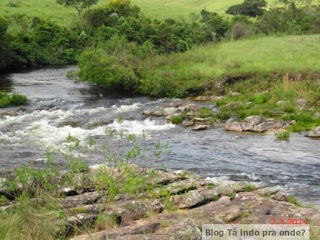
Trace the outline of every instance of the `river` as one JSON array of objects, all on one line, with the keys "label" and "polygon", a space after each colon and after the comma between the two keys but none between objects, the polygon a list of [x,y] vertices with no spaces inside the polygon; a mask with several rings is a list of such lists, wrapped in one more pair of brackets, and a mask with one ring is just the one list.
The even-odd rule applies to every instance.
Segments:
[{"label": "river", "polygon": [[[77,138],[83,143],[87,142],[89,138],[96,142],[96,149],[104,145],[120,154],[128,150],[129,145],[119,139],[119,133],[111,136],[106,136],[106,129],[123,130],[128,133],[135,133],[144,149],[152,146],[156,143],[168,144],[168,151],[159,158],[147,153],[143,163],[151,167],[165,167],[171,169],[187,169],[211,178],[215,181],[245,181],[260,182],[269,186],[278,186],[306,202],[320,206],[320,142],[315,140],[304,137],[303,133],[299,134],[292,134],[289,142],[280,142],[276,140],[274,135],[242,134],[229,133],[220,128],[214,127],[205,131],[195,132],[190,129],[172,125],[159,118],[147,118],[141,115],[142,110],[153,108],[169,100],[165,99],[155,100],[146,97],[132,96],[127,96],[117,93],[103,92],[98,88],[82,83],[77,83],[65,77],[66,73],[75,66],[56,69],[43,69],[20,73],[9,74],[0,76],[0,90],[25,94],[30,100],[27,106],[16,108],[10,108],[0,111],[17,112],[11,116],[7,115],[0,117],[0,172],[6,172],[23,163],[30,163],[41,167],[46,160],[45,155],[46,150],[65,144],[66,138],[69,134]],[[96,151],[82,151],[80,156],[92,165],[105,162],[105,154],[98,150]],[[62,158],[58,158],[56,163],[64,166],[65,162]],[[148,136],[144,139],[140,136],[144,133]]]}]

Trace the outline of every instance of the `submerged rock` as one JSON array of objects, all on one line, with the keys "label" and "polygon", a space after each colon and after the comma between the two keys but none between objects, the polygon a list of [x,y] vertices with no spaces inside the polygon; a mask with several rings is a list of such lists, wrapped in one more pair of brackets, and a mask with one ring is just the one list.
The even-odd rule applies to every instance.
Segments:
[{"label": "submerged rock", "polygon": [[242,132],[243,130],[241,124],[239,122],[231,120],[228,120],[225,125],[225,130],[229,131]]}]

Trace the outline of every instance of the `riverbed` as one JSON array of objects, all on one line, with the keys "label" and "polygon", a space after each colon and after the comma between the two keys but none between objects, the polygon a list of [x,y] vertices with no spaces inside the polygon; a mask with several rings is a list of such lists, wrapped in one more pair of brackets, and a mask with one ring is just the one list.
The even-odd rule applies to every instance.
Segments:
[{"label": "riverbed", "polygon": [[[0,172],[4,173],[24,163],[30,163],[36,166],[42,166],[46,161],[46,151],[66,147],[66,139],[69,135],[79,139],[82,149],[78,155],[92,165],[106,162],[106,154],[101,150],[105,145],[120,155],[130,149],[130,143],[121,140],[119,136],[123,134],[135,133],[143,149],[150,149],[159,142],[162,146],[167,146],[159,157],[147,153],[142,163],[150,167],[165,167],[171,169],[183,169],[190,170],[217,181],[244,181],[260,182],[269,186],[278,186],[308,203],[320,206],[320,141],[304,137],[304,133],[291,135],[290,141],[278,142],[273,134],[266,135],[258,134],[242,134],[226,132],[221,128],[213,127],[208,130],[197,132],[168,123],[162,118],[147,118],[140,113],[144,110],[154,108],[170,101],[179,101],[172,99],[152,99],[140,96],[130,96],[126,94],[114,92],[106,92],[96,87],[66,79],[66,73],[77,67],[67,67],[56,69],[43,69],[26,72],[9,74],[0,76],[0,90],[25,94],[31,101],[24,107],[1,109],[11,114],[0,116]],[[85,149],[86,143],[94,141],[96,150]],[[64,159],[57,157],[56,163],[64,167],[66,163]],[[110,130],[115,133],[111,136],[106,133]],[[207,106],[214,108],[214,104]]]}]

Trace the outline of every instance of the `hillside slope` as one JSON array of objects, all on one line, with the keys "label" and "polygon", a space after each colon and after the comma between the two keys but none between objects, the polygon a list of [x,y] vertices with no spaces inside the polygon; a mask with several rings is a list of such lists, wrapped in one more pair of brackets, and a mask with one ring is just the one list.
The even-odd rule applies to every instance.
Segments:
[{"label": "hillside slope", "polygon": [[[205,9],[223,14],[228,7],[242,2],[242,0],[132,0],[132,3],[139,6],[144,14],[149,17],[162,19],[165,18],[173,18],[186,17],[191,13],[199,13],[201,9]],[[55,0],[0,0],[0,15],[19,14],[26,14],[32,16],[36,16],[51,19],[63,25],[68,25],[76,16],[76,12],[71,8],[66,8],[57,4]],[[105,4],[110,0],[99,0],[98,6]],[[10,6],[9,2],[18,2],[17,7]],[[276,0],[269,0],[270,3]]]}]

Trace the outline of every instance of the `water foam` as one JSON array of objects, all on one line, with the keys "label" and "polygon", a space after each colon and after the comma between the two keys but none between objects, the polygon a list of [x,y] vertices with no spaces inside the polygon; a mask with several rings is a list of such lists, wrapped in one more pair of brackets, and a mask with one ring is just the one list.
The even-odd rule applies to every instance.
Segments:
[{"label": "water foam", "polygon": [[114,110],[118,113],[122,113],[135,110],[140,108],[141,104],[142,103],[135,103],[131,105],[120,105],[120,107],[116,106],[118,105],[113,105],[112,108]]},{"label": "water foam", "polygon": [[134,134],[140,135],[144,133],[146,130],[146,132],[153,131],[161,131],[173,128],[176,126],[170,123],[161,124],[161,122],[160,121],[152,120],[149,118],[146,119],[142,121],[136,120],[125,120],[121,122],[117,120],[114,120],[113,123],[108,125],[108,127],[115,130],[119,132],[120,131],[122,130],[129,133]]}]

